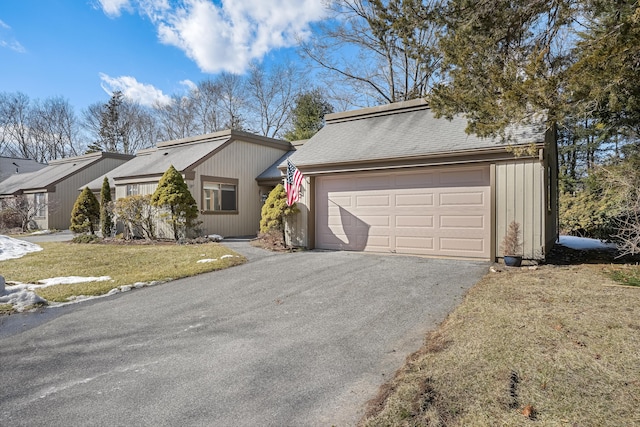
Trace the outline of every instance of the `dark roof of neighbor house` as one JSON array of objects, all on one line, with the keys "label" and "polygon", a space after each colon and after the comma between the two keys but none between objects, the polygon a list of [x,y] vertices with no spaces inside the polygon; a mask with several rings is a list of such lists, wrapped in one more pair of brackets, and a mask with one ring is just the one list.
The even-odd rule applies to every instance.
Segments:
[{"label": "dark roof of neighbor house", "polygon": [[292,148],[290,143],[286,141],[264,137],[242,131],[232,130],[225,130],[220,132],[159,143],[156,147],[139,151],[133,159],[104,175],[92,181],[88,185],[90,189],[95,190],[100,189],[105,176],[109,179],[110,185],[114,186],[116,180],[137,177],[161,176],[172,165],[180,172],[185,172],[192,169],[215,154],[228,144],[236,140],[240,140],[258,144],[273,145],[288,151]]},{"label": "dark roof of neighbor house", "polygon": [[256,177],[256,181],[261,182],[266,182],[281,181],[283,175],[282,171],[277,167],[293,154],[296,150],[291,150],[286,153],[264,171]]},{"label": "dark roof of neighbor house", "polygon": [[129,159],[134,156],[117,153],[97,152],[79,156],[50,161],[46,167],[38,171],[25,174],[14,175],[0,183],[0,194],[9,195],[31,190],[46,189],[56,184],[70,176],[81,171],[105,158],[112,158]]},{"label": "dark roof of neighbor house", "polygon": [[30,159],[0,156],[0,181],[3,181],[13,175],[18,174],[22,174],[37,171],[47,166],[46,164],[40,163]]},{"label": "dark roof of neighbor house", "polygon": [[[470,153],[482,149],[505,147],[500,138],[481,138],[465,133],[466,121],[463,117],[455,117],[451,120],[436,118],[426,102],[421,99],[359,110],[327,115],[325,126],[291,156],[291,161],[298,167],[347,163],[426,157],[443,153],[459,154]],[[543,143],[545,139],[545,130],[532,126],[522,126],[509,131],[510,143],[514,145],[536,143]]]}]

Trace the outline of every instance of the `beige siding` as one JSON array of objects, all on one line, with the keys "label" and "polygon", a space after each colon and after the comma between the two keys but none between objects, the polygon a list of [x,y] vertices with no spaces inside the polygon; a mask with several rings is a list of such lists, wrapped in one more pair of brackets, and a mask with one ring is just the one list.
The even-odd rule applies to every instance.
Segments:
[{"label": "beige siding", "polygon": [[286,224],[286,228],[287,244],[297,247],[310,247],[308,231],[310,229],[309,220],[308,222],[309,217],[312,189],[310,192],[310,182],[311,178],[305,177],[301,185],[300,193],[300,197],[296,205],[299,209],[299,213],[292,217],[287,219]]},{"label": "beige siding", "polygon": [[495,234],[496,232],[497,256],[502,256],[500,245],[508,225],[513,220],[518,222],[522,231],[521,238],[523,242],[523,256],[528,259],[539,259],[543,258],[545,243],[545,235],[547,212],[545,184],[545,164],[538,159],[516,159],[496,164],[496,216],[495,221],[496,225]]},{"label": "beige siding", "polygon": [[127,161],[126,159],[105,158],[56,184],[55,188],[55,192],[49,194],[48,199],[49,204],[48,221],[42,224],[43,228],[56,229],[69,229],[71,213],[74,204],[79,194],[79,188]]},{"label": "beige siding", "polygon": [[202,227],[206,234],[218,234],[225,236],[255,235],[259,229],[260,214],[262,205],[260,188],[255,178],[283,155],[284,151],[280,149],[262,145],[240,141],[235,141],[213,156],[195,168],[195,178],[193,182],[192,192],[200,210],[202,210],[202,202],[201,176],[207,176],[238,179],[237,198],[237,213],[231,214],[201,214],[199,218],[203,222]]}]

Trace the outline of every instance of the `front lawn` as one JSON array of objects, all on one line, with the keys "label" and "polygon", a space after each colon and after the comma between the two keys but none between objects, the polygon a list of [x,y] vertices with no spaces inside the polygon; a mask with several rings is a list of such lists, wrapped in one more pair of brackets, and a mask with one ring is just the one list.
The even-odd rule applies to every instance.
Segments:
[{"label": "front lawn", "polygon": [[[36,294],[49,301],[63,302],[74,296],[83,295],[102,295],[117,287],[142,282],[163,281],[185,277],[226,268],[244,263],[247,259],[222,245],[215,243],[192,245],[160,244],[150,245],[76,244],[66,242],[42,242],[43,251],[28,254],[18,259],[0,261],[0,269],[7,282],[36,283],[40,280],[57,277],[77,276],[90,277],[110,276],[111,280],[98,282],[58,285],[37,289]],[[203,259],[216,260],[208,262],[196,262]]]},{"label": "front lawn", "polygon": [[[464,301],[437,330],[428,336],[422,349],[410,357],[394,379],[383,387],[361,424],[371,426],[621,426],[640,425],[640,316],[640,289],[616,285],[608,276],[610,266],[602,264],[559,267],[546,265],[535,271],[517,270],[489,274],[468,293]],[[638,266],[623,272],[626,277],[638,274]]]}]

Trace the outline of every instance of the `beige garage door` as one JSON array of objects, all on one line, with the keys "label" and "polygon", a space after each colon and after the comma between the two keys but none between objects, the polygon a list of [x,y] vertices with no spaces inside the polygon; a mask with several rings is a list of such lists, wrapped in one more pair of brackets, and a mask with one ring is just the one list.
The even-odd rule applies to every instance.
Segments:
[{"label": "beige garage door", "polygon": [[439,256],[467,257],[488,259],[490,255],[490,180],[488,167],[448,168],[415,169],[410,172],[386,172],[345,174],[316,178],[316,247],[324,249],[406,253]]}]

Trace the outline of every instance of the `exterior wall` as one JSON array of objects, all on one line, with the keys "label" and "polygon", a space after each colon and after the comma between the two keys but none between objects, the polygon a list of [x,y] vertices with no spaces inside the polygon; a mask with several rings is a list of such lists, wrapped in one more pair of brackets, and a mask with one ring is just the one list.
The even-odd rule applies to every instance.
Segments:
[{"label": "exterior wall", "polygon": [[548,216],[547,193],[545,189],[546,180],[545,175],[545,162],[537,158],[517,158],[512,160],[497,163],[495,169],[495,196],[496,202],[495,213],[495,231],[496,253],[499,258],[503,256],[500,245],[509,223],[514,220],[520,223],[521,237],[523,244],[523,257],[527,259],[543,259],[546,247],[546,239]]},{"label": "exterior wall", "polygon": [[[202,221],[200,228],[204,234],[218,234],[224,237],[233,236],[256,235],[258,231],[262,205],[262,197],[266,190],[264,186],[259,186],[255,178],[282,156],[285,150],[263,145],[236,140],[220,151],[199,165],[195,167],[194,174],[185,180],[196,202],[200,212],[198,220]],[[237,180],[237,211],[232,213],[207,213],[203,212],[201,177],[217,177]],[[116,185],[115,200],[126,197],[126,184],[138,184],[138,194],[142,195],[151,194],[156,190],[158,182],[148,178],[137,180],[134,178],[120,181]],[[156,235],[161,238],[173,238],[173,230],[164,222],[159,219],[156,223]]]},{"label": "exterior wall", "polygon": [[79,194],[78,188],[103,175],[118,166],[126,162],[128,159],[103,158],[94,164],[88,167],[56,184],[55,191],[48,192],[48,200],[49,204],[47,221],[42,221],[42,228],[57,229],[69,229],[71,213],[74,204]]},{"label": "exterior wall", "polygon": [[285,226],[285,234],[287,238],[287,244],[296,247],[306,247],[310,248],[315,247],[310,235],[314,230],[314,225],[310,224],[311,215],[313,214],[312,205],[312,186],[311,182],[316,180],[306,176],[301,184],[299,199],[296,204],[300,212],[292,217],[287,219]]},{"label": "exterior wall", "polygon": [[[262,200],[260,188],[255,178],[283,155],[284,151],[278,148],[237,140],[195,168],[195,176],[190,187],[201,213],[199,218],[202,222],[202,227],[204,234],[218,234],[224,237],[229,236],[255,235],[258,231],[262,205]],[[201,180],[203,176],[237,179],[237,213],[203,213]]]}]

